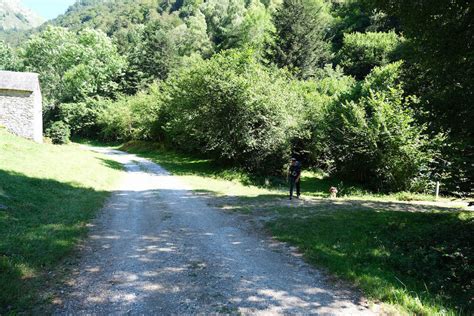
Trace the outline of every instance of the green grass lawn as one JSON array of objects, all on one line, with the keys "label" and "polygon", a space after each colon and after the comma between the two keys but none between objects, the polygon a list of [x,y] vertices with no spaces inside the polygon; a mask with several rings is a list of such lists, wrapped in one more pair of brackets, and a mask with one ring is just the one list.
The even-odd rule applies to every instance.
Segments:
[{"label": "green grass lawn", "polygon": [[51,298],[43,292],[48,288],[48,282],[55,282],[51,278],[62,261],[71,254],[75,246],[87,231],[86,224],[90,222],[96,212],[102,205],[119,178],[121,173],[121,166],[101,155],[80,149],[77,145],[57,146],[45,144],[37,144],[12,135],[0,129],[0,308],[0,314],[31,313],[32,309],[46,302]]},{"label": "green grass lawn", "polygon": [[[474,269],[472,240],[474,235],[474,213],[445,207],[394,203],[391,201],[432,200],[431,196],[416,195],[408,193],[385,195],[371,194],[356,186],[343,184],[344,198],[335,200],[317,199],[310,203],[290,203],[286,201],[286,185],[283,180],[271,179],[270,186],[264,186],[262,179],[253,179],[243,172],[216,166],[212,161],[188,156],[165,150],[158,145],[136,142],[125,145],[122,149],[152,159],[192,186],[194,190],[211,194],[217,198],[231,196],[236,197],[216,204],[221,207],[262,218],[271,218],[267,225],[273,235],[282,240],[298,246],[310,262],[358,285],[368,298],[393,305],[401,313],[426,315],[441,314],[470,314],[474,312],[473,305]],[[332,185],[342,186],[339,180],[330,179],[319,173],[305,171],[302,178],[303,195],[319,198],[328,197],[327,190]]]}]

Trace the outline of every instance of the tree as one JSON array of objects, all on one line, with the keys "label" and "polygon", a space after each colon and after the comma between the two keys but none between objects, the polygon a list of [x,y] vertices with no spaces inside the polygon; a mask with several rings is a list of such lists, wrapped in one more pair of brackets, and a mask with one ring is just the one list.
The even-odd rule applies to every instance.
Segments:
[{"label": "tree", "polygon": [[192,65],[172,74],[164,89],[166,103],[165,108],[169,118],[164,126],[169,141],[180,149],[204,154],[222,162],[240,166],[256,172],[278,173],[290,152],[290,141],[301,112],[302,100],[291,87],[290,80],[285,72],[267,68],[258,63],[252,51],[243,51],[229,50],[215,55],[209,60],[196,60]]},{"label": "tree", "polygon": [[437,0],[433,1],[423,0],[419,1],[401,0],[366,0],[371,4],[388,14],[396,17],[400,20],[400,24],[410,48],[405,55],[407,79],[409,83],[410,92],[420,95],[422,112],[419,117],[429,124],[432,134],[445,133],[448,137],[444,150],[444,159],[450,163],[443,163],[450,189],[454,191],[472,193],[474,174],[474,130],[471,125],[474,120],[474,79],[474,57],[473,53],[474,41],[474,2],[467,0],[455,0],[451,1]]},{"label": "tree", "polygon": [[126,66],[124,58],[118,54],[117,50],[108,37],[102,32],[87,29],[76,34],[65,29],[50,26],[43,32],[34,36],[25,44],[20,53],[27,71],[39,72],[44,97],[51,106],[64,102],[82,101],[85,97],[95,95],[112,96],[118,87],[116,81]]},{"label": "tree", "polygon": [[344,35],[343,45],[341,49],[338,53],[339,64],[345,69],[348,74],[355,76],[359,80],[364,78],[375,66],[383,66],[389,63],[400,59],[399,49],[403,39],[394,32],[382,33],[384,32],[368,32],[366,33],[352,33]]},{"label": "tree", "polygon": [[408,105],[414,97],[405,97],[403,87],[400,81],[400,73],[401,61],[381,67],[376,67],[355,92],[355,96],[341,103],[334,103],[328,114],[327,134],[336,173],[342,178],[363,183],[378,191],[388,192],[413,189],[414,185],[413,181],[427,168],[431,157],[426,148],[428,144],[427,138],[423,134],[424,128],[415,123],[413,112]]},{"label": "tree", "polygon": [[211,55],[213,48],[213,44],[210,39],[207,33],[207,25],[205,15],[197,8],[190,16],[185,19],[186,27],[186,33],[180,46],[180,54],[183,56],[187,56],[193,53],[198,53],[205,57]]},{"label": "tree", "polygon": [[165,79],[170,71],[177,63],[178,50],[176,37],[171,36],[171,32],[179,25],[182,23],[175,15],[164,15],[161,19],[148,23],[143,33],[142,40],[138,53],[141,55],[138,61],[140,67],[145,74],[152,78]]},{"label": "tree", "polygon": [[234,43],[231,47],[245,47],[253,49],[257,54],[263,56],[267,48],[273,44],[274,40],[275,27],[272,20],[271,14],[259,0],[252,0],[245,14],[242,22],[239,27],[235,29],[231,36]]},{"label": "tree", "polygon": [[241,24],[246,11],[245,0],[210,0],[202,3],[200,9],[204,15],[205,15],[208,27],[208,32],[211,39],[216,46],[217,50],[222,50],[232,48],[234,43],[232,39],[233,36]]},{"label": "tree", "polygon": [[299,129],[292,141],[294,154],[298,156],[304,163],[305,165],[319,168],[329,173],[333,170],[333,159],[331,153],[332,149],[330,145],[329,136],[326,132],[331,130],[328,118],[328,113],[334,105],[340,105],[344,98],[351,94],[356,84],[356,80],[350,76],[344,75],[342,68],[337,66],[334,70],[331,65],[326,65],[319,75],[321,77],[316,80],[301,80],[297,82],[298,94],[304,97],[304,118],[298,125]]},{"label": "tree", "polygon": [[9,45],[2,41],[0,41],[0,70],[6,70],[15,71],[19,70],[20,67],[18,58]]},{"label": "tree", "polygon": [[370,32],[383,32],[394,31],[398,32],[400,30],[398,20],[393,16],[387,14],[379,9],[375,8],[366,1],[364,0],[340,0],[336,1],[332,1],[332,8],[331,12],[334,17],[330,33],[331,33],[334,51],[338,51],[342,46],[344,34],[357,32],[361,33]]},{"label": "tree", "polygon": [[307,78],[313,76],[318,68],[320,68],[331,59],[330,43],[327,40],[326,36],[328,33],[327,29],[330,24],[330,17],[327,7],[323,1],[319,0],[284,0],[282,5],[277,11],[274,17],[277,36],[274,55],[275,62],[281,67],[289,67],[300,78]]}]

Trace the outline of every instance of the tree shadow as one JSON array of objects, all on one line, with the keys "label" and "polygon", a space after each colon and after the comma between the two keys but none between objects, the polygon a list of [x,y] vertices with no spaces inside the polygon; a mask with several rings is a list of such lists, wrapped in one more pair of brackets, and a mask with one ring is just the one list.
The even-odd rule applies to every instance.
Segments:
[{"label": "tree shadow", "polygon": [[[0,205],[4,206],[0,210],[0,275],[0,314],[20,312],[24,310],[28,310],[38,302],[46,277],[45,273],[54,269],[59,262],[71,253],[80,238],[84,236],[87,230],[86,225],[93,217],[110,193],[81,187],[73,183],[64,183],[49,179],[32,178],[17,172],[0,170]],[[110,164],[105,159],[104,163]]]},{"label": "tree shadow", "polygon": [[252,214],[248,219],[260,221],[261,226],[271,229],[273,235],[301,248],[310,262],[327,267],[332,271],[359,284],[358,276],[362,276],[364,289],[393,288],[393,292],[387,291],[385,298],[394,301],[400,300],[397,291],[413,298],[419,297],[426,304],[443,304],[453,309],[457,306],[458,310],[471,311],[469,290],[473,272],[473,254],[470,238],[474,233],[474,219],[464,220],[463,218],[468,212],[458,208],[426,204],[416,204],[404,202],[395,202],[339,199],[307,199],[289,201],[286,195],[268,194],[251,197],[240,197],[218,196],[211,192],[199,192],[200,196],[205,198],[208,204],[223,210],[247,215]]},{"label": "tree shadow", "polygon": [[162,188],[131,191],[117,191],[91,229],[90,238],[82,254],[83,259],[73,276],[63,301],[58,305],[57,314],[82,313],[98,310],[108,313],[118,313],[125,310],[147,314],[237,313],[241,311],[251,313],[266,311],[277,313],[292,314],[305,312],[320,313],[336,309],[342,311],[352,303],[359,304],[360,297],[352,291],[335,287],[321,274],[309,268],[297,257],[291,256],[284,245],[276,243],[270,238],[247,232],[250,227],[241,224],[237,218],[208,207],[206,203],[212,192],[195,192],[188,190],[168,188],[164,185],[166,174],[154,174],[151,179]]},{"label": "tree shadow", "polygon": [[474,218],[465,212],[445,210],[414,212],[361,208],[350,211],[343,209],[323,209],[313,213],[303,211],[295,213],[294,209],[280,208],[279,216],[268,224],[275,236],[300,247],[311,262],[329,267],[331,271],[357,282],[374,293],[387,300],[395,300],[400,299],[399,293],[403,293],[415,300],[419,297],[424,304],[440,305],[468,313],[473,311],[469,290],[474,272],[472,268],[474,255],[470,236],[474,235]]},{"label": "tree shadow", "polygon": [[102,165],[103,165],[109,168],[117,170],[122,170],[124,169],[122,164],[114,160],[107,159],[101,158],[95,158],[98,159],[100,162],[101,160]]}]

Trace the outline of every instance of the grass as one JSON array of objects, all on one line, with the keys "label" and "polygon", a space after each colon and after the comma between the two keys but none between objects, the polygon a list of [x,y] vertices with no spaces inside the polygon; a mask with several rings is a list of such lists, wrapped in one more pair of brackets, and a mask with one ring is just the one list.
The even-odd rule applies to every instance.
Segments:
[{"label": "grass", "polygon": [[[160,164],[168,170],[181,178],[196,190],[208,190],[220,195],[253,196],[270,194],[283,196],[287,194],[287,182],[283,177],[255,177],[244,171],[219,165],[211,160],[179,153],[165,149],[161,144],[135,141],[122,145],[120,149],[151,159]],[[305,196],[321,198],[329,197],[328,189],[332,186],[338,187],[339,193],[343,198],[379,201],[435,201],[435,197],[431,195],[402,192],[391,194],[378,194],[370,192],[353,183],[349,183],[336,179],[327,177],[324,173],[310,170],[303,170],[301,180],[301,190]],[[439,199],[444,202],[449,199]]]},{"label": "grass", "polygon": [[[216,165],[211,161],[168,151],[158,145],[136,142],[125,145],[122,149],[152,159],[191,185],[194,190],[213,193],[217,197],[233,196],[235,201],[226,201],[219,206],[262,218],[271,218],[267,225],[272,234],[279,239],[298,246],[310,262],[354,283],[362,289],[368,298],[393,305],[401,313],[425,315],[440,314],[453,315],[474,313],[473,291],[474,269],[472,241],[474,234],[474,222],[473,213],[454,209],[424,205],[395,204],[391,201],[434,200],[431,196],[418,195],[404,192],[390,195],[371,194],[358,187],[325,177],[324,174],[305,171],[302,177],[302,190],[304,195],[319,198],[308,204],[289,203],[283,202],[287,194],[284,180],[272,179],[266,187],[261,179],[253,179],[241,171]],[[335,184],[347,195],[335,201],[320,199],[328,196],[327,189]]]},{"label": "grass", "polygon": [[31,313],[34,308],[43,303],[48,303],[51,298],[48,293],[43,293],[48,287],[48,283],[54,282],[50,275],[55,275],[62,261],[72,253],[79,240],[84,236],[87,230],[86,224],[90,222],[96,212],[103,204],[120,175],[122,166],[101,155],[82,150],[76,145],[58,146],[34,143],[12,135],[0,129],[0,308],[0,314]]},{"label": "grass", "polygon": [[120,149],[148,158],[159,164],[180,178],[195,190],[200,191],[211,191],[215,194],[220,195],[245,196],[250,196],[254,197],[259,195],[270,194],[284,195],[286,192],[274,189],[276,187],[266,187],[259,184],[258,179],[254,179],[246,173],[237,169],[231,169],[221,166],[216,165],[210,160],[197,157],[193,157],[166,150],[159,145],[142,142],[131,142],[121,147]]},{"label": "grass", "polygon": [[331,272],[353,282],[360,287],[369,298],[392,304],[411,314],[423,315],[446,314],[463,314],[470,315],[474,312],[473,285],[474,275],[472,237],[474,233],[474,214],[470,212],[405,212],[381,210],[377,211],[364,209],[315,209],[307,208],[300,210],[282,207],[276,210],[279,214],[276,220],[268,224],[272,234],[280,240],[296,245],[302,250],[308,260],[316,265],[325,267]]}]

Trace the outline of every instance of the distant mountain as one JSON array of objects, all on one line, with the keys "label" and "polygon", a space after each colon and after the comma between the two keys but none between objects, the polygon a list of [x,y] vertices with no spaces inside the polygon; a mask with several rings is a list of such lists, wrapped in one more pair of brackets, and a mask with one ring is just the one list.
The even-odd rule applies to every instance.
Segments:
[{"label": "distant mountain", "polygon": [[29,9],[23,6],[20,0],[0,0],[0,30],[6,30],[4,31],[15,30],[26,30],[34,28],[40,26],[46,20]]}]

